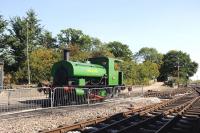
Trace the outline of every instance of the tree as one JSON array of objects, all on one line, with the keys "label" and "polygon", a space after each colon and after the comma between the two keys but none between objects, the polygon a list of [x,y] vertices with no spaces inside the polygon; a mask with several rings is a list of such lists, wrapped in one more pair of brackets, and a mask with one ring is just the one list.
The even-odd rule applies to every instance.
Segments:
[{"label": "tree", "polygon": [[8,24],[6,20],[4,20],[2,15],[0,15],[0,55],[1,55],[3,51],[7,46],[7,44],[5,44],[5,31],[7,27]]},{"label": "tree", "polygon": [[71,45],[69,46],[70,54],[70,60],[75,61],[83,61],[90,57],[90,54],[92,53],[83,51],[80,50],[80,46],[78,45]]},{"label": "tree", "polygon": [[89,35],[82,35],[79,40],[79,43],[78,44],[81,50],[87,52],[92,50],[92,44],[93,46],[91,38]]},{"label": "tree", "polygon": [[[58,52],[52,49],[43,48],[39,48],[31,52],[30,57],[31,63],[30,61],[31,75],[31,82],[34,83],[38,83],[42,81],[50,81],[51,79],[51,69],[53,64],[58,61],[61,60],[61,54]],[[27,81],[27,72],[26,67],[21,67],[15,74],[15,81],[17,81],[17,83],[26,83]],[[26,66],[27,62],[26,62],[22,65]]]},{"label": "tree", "polygon": [[93,51],[101,49],[103,46],[104,48],[104,44],[100,41],[100,39],[92,37],[91,38],[91,42],[92,44],[91,51]]},{"label": "tree", "polygon": [[161,73],[159,77],[160,80],[167,80],[169,76],[170,77],[178,77],[178,73],[180,77],[181,78],[186,79],[192,76],[196,73],[198,66],[199,65],[195,62],[191,61],[190,56],[188,54],[181,51],[178,51],[172,50],[170,51],[164,55],[163,62],[162,67],[161,65],[160,73]]},{"label": "tree", "polygon": [[[27,36],[28,33],[29,42],[28,40],[29,49],[29,53],[30,52],[42,46],[39,40],[40,38],[42,29],[37,18],[37,16],[33,10],[29,10],[26,14],[27,16],[23,18],[19,17],[15,17],[11,19],[10,23],[11,25],[11,29],[9,29],[10,33],[10,35],[7,43],[8,43],[12,50],[13,50],[13,54],[15,55],[15,64],[13,64],[10,70],[11,70],[14,72],[16,72],[22,66],[25,61],[26,58]],[[28,27],[28,31],[27,29]]]},{"label": "tree", "polygon": [[162,62],[163,55],[159,53],[158,52],[155,48],[151,48],[145,47],[143,48],[142,48],[138,51],[140,52],[138,52],[134,55],[137,60],[146,61],[150,61],[154,63],[160,64],[161,66]]},{"label": "tree", "polygon": [[6,73],[10,71],[9,70],[8,67],[15,63],[14,57],[12,49],[8,48],[10,47],[6,45],[6,46],[3,47],[5,48],[0,48],[0,60],[1,58],[4,62],[4,67],[5,69],[4,70]]},{"label": "tree", "polygon": [[10,47],[7,42],[8,40],[8,35],[4,32],[7,31],[7,27],[8,23],[6,20],[5,21],[1,15],[0,16],[0,60],[1,58],[4,62],[4,69],[7,74],[8,70],[9,72],[8,67],[15,63],[14,54],[13,56],[13,51]]},{"label": "tree", "polygon": [[24,21],[19,17],[14,17],[16,18],[12,18],[10,24],[11,22],[11,29],[9,29],[10,33],[10,34],[9,38],[8,43],[11,48],[12,50],[13,48],[13,54],[15,55],[15,59],[16,63],[11,66],[11,70],[14,72],[16,72],[18,69],[24,62],[26,58],[25,50],[26,46],[26,31],[25,26],[26,28],[26,22]]},{"label": "tree", "polygon": [[56,48],[57,46],[56,42],[57,42],[56,38],[52,37],[52,33],[46,30],[41,34],[40,39],[40,43],[41,45],[42,43],[43,47],[48,48]]},{"label": "tree", "polygon": [[58,40],[60,47],[69,47],[71,45],[78,45],[79,49],[82,51],[89,52],[93,50],[94,50],[96,44],[99,43],[97,39],[96,38],[92,38],[88,35],[85,34],[80,30],[69,28],[68,29],[62,30],[61,29],[61,33],[56,36],[58,36]]},{"label": "tree", "polygon": [[152,61],[145,61],[142,65],[144,66],[145,70],[145,72],[143,72],[147,75],[145,77],[149,79],[149,80],[156,79],[159,75],[159,69],[157,64],[155,63],[150,62]]},{"label": "tree", "polygon": [[80,39],[83,35],[82,31],[80,30],[73,29],[71,28],[67,28],[69,29],[61,30],[61,33],[58,34],[58,40],[60,45],[68,45],[73,44],[71,45],[76,44],[80,44]]},{"label": "tree", "polygon": [[124,76],[123,74],[124,78],[124,81],[126,85],[134,85],[139,83],[138,76],[137,71],[138,73],[137,69],[138,71],[138,64],[134,63],[136,62],[130,61],[125,61],[123,62],[122,63],[122,69]]},{"label": "tree", "polygon": [[58,52],[52,49],[41,48],[41,49],[36,50],[31,53],[30,56],[30,60],[31,60],[30,64],[32,81],[36,82],[46,80],[50,81],[51,75],[51,69],[53,64],[58,61],[61,60],[61,54]]},{"label": "tree", "polygon": [[2,32],[3,34],[5,30],[7,26],[7,24],[8,24],[6,20],[4,20],[2,15],[0,15],[0,34],[2,38]]},{"label": "tree", "polygon": [[159,72],[158,65],[155,63],[149,62],[151,61],[146,61],[146,62],[138,64],[137,66],[136,73],[137,84],[139,84],[148,85],[150,80],[154,80],[155,79],[159,76]]},{"label": "tree", "polygon": [[122,70],[124,74],[125,83],[131,85],[139,84],[148,85],[150,80],[156,79],[159,75],[159,71],[158,67],[156,63],[153,63],[149,61],[147,61],[143,63],[137,64],[136,62],[130,61],[124,61],[122,64]]},{"label": "tree", "polygon": [[32,46],[30,50],[34,50],[34,48],[41,47],[42,44],[39,41],[40,37],[42,33],[42,28],[39,22],[41,21],[38,19],[36,14],[34,10],[30,9],[27,13],[27,17],[25,19],[26,22],[28,27],[28,31],[29,45]]},{"label": "tree", "polygon": [[123,43],[115,41],[113,42],[109,42],[107,45],[107,46],[109,50],[115,57],[120,58],[124,60],[132,60],[133,56],[132,52],[126,44],[121,44]]},{"label": "tree", "polygon": [[107,46],[102,44],[102,45],[95,46],[97,47],[92,51],[91,56],[94,57],[99,57],[103,56],[108,57],[112,57],[113,59],[114,55],[107,49]]}]

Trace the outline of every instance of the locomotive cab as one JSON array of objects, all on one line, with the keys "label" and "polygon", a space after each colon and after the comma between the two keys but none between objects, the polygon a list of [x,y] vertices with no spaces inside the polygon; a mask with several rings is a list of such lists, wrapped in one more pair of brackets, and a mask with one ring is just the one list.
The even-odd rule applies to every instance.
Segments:
[{"label": "locomotive cab", "polygon": [[90,62],[96,64],[101,65],[106,69],[107,77],[107,85],[112,86],[123,85],[123,72],[121,70],[121,64],[122,60],[114,59],[116,58],[101,57],[97,57],[95,58],[91,58],[88,60],[92,61]]}]

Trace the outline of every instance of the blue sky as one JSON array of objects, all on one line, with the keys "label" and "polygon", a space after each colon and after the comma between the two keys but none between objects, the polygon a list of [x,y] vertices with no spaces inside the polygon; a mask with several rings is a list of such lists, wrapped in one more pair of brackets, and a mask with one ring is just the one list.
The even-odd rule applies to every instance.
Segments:
[{"label": "blue sky", "polygon": [[[192,59],[200,64],[200,45],[200,0],[1,0],[0,8],[0,12],[6,19],[15,16],[24,16],[26,11],[31,8],[35,10],[42,24],[43,25],[55,35],[62,29],[71,27],[73,28],[80,29],[85,33],[98,38],[105,42],[112,41],[120,41],[128,45],[134,53],[143,47],[155,47],[159,52],[165,53],[170,50],[181,50],[190,54]],[[198,71],[198,78],[200,77],[200,71]],[[197,78],[195,74],[194,78]]]}]

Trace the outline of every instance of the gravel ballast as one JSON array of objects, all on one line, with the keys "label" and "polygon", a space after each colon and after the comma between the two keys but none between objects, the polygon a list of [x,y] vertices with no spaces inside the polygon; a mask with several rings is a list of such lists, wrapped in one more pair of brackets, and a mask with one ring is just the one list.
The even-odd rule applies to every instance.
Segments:
[{"label": "gravel ballast", "polygon": [[57,127],[61,125],[68,125],[73,124],[79,122],[83,120],[93,119],[99,117],[103,117],[107,116],[126,111],[128,111],[127,107],[131,107],[138,108],[142,107],[156,103],[161,103],[160,99],[156,98],[150,98],[134,97],[136,98],[117,99],[119,100],[108,103],[91,106],[79,107],[70,107],[58,109],[53,109],[53,111],[47,110],[40,113],[31,112],[27,117],[16,117],[12,119],[1,119],[1,115],[0,118],[0,133],[36,133],[41,130],[48,129],[52,129]]}]

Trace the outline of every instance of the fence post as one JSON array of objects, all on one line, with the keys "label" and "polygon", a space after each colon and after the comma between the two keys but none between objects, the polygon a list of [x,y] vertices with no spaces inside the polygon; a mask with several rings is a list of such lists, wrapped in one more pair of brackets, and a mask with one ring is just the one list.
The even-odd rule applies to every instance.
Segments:
[{"label": "fence post", "polygon": [[51,98],[51,110],[53,108],[54,100],[54,92],[53,94],[54,89],[51,89],[50,91],[51,95],[50,100]]},{"label": "fence post", "polygon": [[8,91],[8,105],[10,105],[10,97],[11,93],[12,92]]},{"label": "fence post", "polygon": [[144,90],[143,89],[144,85],[142,85],[142,97],[144,97]]},{"label": "fence post", "polygon": [[90,93],[90,89],[88,89],[87,94],[88,92],[87,97],[88,107],[90,105],[90,101],[89,97]]}]

